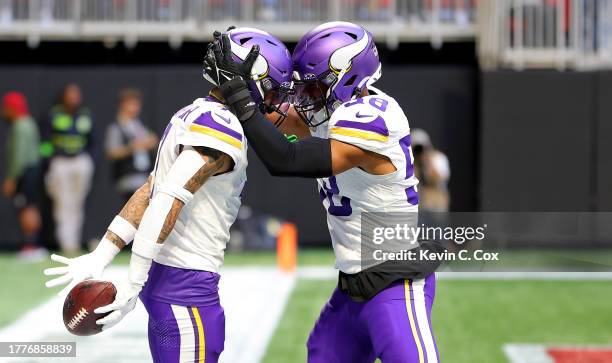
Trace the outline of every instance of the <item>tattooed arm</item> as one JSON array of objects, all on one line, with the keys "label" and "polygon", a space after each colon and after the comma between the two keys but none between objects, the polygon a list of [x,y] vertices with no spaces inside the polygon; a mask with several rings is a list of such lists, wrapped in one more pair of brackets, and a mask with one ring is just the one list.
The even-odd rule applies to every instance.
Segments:
[{"label": "tattooed arm", "polygon": [[[200,155],[205,162],[193,176],[184,184],[183,188],[194,195],[206,182],[210,177],[230,171],[233,167],[233,161],[228,155],[218,150],[200,146],[194,148]],[[157,240],[159,244],[163,243],[171,232],[180,213],[184,205],[184,202],[175,198],[170,211],[166,217],[161,231]]]},{"label": "tattooed arm", "polygon": [[172,231],[180,213],[183,207],[193,199],[193,195],[205,184],[210,177],[229,171],[233,167],[231,158],[226,154],[219,151],[204,147],[194,147],[182,151],[166,175],[163,183],[156,187],[157,192],[149,204],[141,218],[141,223],[135,237],[127,278],[117,285],[117,294],[114,301],[108,305],[94,310],[98,314],[110,313],[96,322],[104,330],[113,326],[135,307],[136,300],[146,281],[154,259],[159,253],[165,241]]},{"label": "tattooed arm", "polygon": [[[136,230],[139,226],[145,211],[149,204],[149,200],[151,188],[151,178],[150,176],[146,183],[141,186],[132,196],[120,211],[119,216],[132,225]],[[110,230],[107,230],[105,238],[109,240],[120,249],[123,249],[131,241],[125,241],[115,233]]]}]

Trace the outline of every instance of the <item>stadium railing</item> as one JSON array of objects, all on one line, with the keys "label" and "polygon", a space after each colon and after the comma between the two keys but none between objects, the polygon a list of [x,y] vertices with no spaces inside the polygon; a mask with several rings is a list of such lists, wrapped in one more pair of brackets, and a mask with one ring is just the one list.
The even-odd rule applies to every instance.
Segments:
[{"label": "stadium railing", "polygon": [[258,27],[278,35],[285,40],[294,41],[311,28],[323,22],[339,19],[357,22],[367,27],[382,41],[392,48],[404,41],[430,41],[435,46],[439,46],[445,41],[474,39],[476,28],[476,0],[236,0],[0,0],[0,39],[27,39],[31,46],[36,46],[39,41],[49,39],[125,41],[130,45],[139,41],[162,40],[178,46],[185,40],[209,40],[214,29],[224,29],[229,25]]},{"label": "stadium railing", "polygon": [[481,1],[478,9],[479,25],[479,57],[481,65],[484,69],[493,69],[503,67],[510,67],[515,69],[534,68],[551,68],[564,69],[569,68],[581,70],[612,68],[612,0],[489,0]]},{"label": "stadium railing", "polygon": [[379,41],[394,49],[402,42],[429,41],[435,47],[440,47],[443,42],[461,40],[477,40],[481,66],[485,69],[508,67],[518,69],[538,67],[587,69],[612,67],[612,0],[0,0],[0,39],[25,39],[33,48],[42,40],[95,40],[107,42],[111,45],[122,40],[130,47],[141,41],[168,41],[173,47],[179,47],[183,41],[205,41],[211,38],[212,31],[225,29],[229,25],[258,27],[276,34],[284,40],[295,41],[308,30],[323,22],[339,19],[360,23],[373,32]]}]

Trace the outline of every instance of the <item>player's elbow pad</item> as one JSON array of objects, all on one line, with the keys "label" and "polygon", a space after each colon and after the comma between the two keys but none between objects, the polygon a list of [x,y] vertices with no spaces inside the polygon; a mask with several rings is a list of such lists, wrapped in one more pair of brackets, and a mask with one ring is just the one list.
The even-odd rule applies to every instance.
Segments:
[{"label": "player's elbow pad", "polygon": [[201,155],[193,149],[185,149],[177,158],[168,173],[165,179],[160,184],[144,214],[134,241],[133,251],[143,257],[150,258],[154,258],[160,248],[158,241],[162,229],[166,223],[166,219],[172,209],[175,200],[179,200],[186,205],[193,199],[193,194],[184,187],[190,179],[194,177],[199,170],[204,166],[205,162]]},{"label": "player's elbow pad", "polygon": [[144,214],[138,230],[135,236],[133,245],[132,252],[142,257],[151,259],[155,258],[161,249],[162,244],[157,243],[166,219],[172,208],[175,199],[169,195],[164,193],[158,193],[151,201]]},{"label": "player's elbow pad", "polygon": [[185,188],[186,184],[196,175],[205,164],[205,161],[199,153],[191,148],[187,148],[181,152],[173,164],[166,177],[160,184],[158,187],[158,192],[166,194],[176,199],[180,200],[184,204],[188,204],[193,198],[193,193],[186,189]]}]

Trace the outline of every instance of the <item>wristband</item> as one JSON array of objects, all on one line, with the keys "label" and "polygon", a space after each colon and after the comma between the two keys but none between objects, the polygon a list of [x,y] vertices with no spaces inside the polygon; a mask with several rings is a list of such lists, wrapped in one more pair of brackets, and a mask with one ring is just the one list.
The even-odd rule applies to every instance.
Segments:
[{"label": "wristband", "polygon": [[126,245],[132,242],[136,233],[137,229],[129,221],[118,215],[113,219],[107,230],[117,235]]}]

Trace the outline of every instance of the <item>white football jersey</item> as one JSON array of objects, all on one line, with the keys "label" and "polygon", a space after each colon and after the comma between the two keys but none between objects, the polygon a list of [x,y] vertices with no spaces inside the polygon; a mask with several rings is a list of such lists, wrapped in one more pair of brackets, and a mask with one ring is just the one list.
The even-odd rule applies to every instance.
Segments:
[{"label": "white football jersey", "polygon": [[336,268],[346,273],[358,273],[361,269],[361,213],[366,212],[401,212],[405,213],[418,211],[417,179],[414,175],[409,123],[400,106],[393,98],[384,94],[377,94],[364,97],[345,103],[334,112],[328,122],[310,130],[313,136],[334,139],[388,157],[397,170],[393,173],[384,175],[372,175],[359,168],[353,168],[333,177],[317,179],[320,197],[327,212],[327,221],[336,258]]},{"label": "white football jersey", "polygon": [[247,142],[240,122],[225,106],[212,98],[197,99],[190,105],[183,108],[174,115],[165,130],[160,143],[153,176],[152,197],[157,193],[156,185],[162,184],[168,172],[179,154],[181,147],[190,146],[203,146],[221,151],[229,155],[234,160],[234,167],[231,172],[211,177],[194,195],[193,200],[184,206],[172,231],[155,261],[165,265],[182,268],[217,272],[224,261],[224,251],[229,238],[229,230],[236,218],[241,202],[241,193],[246,182],[247,152]]}]

